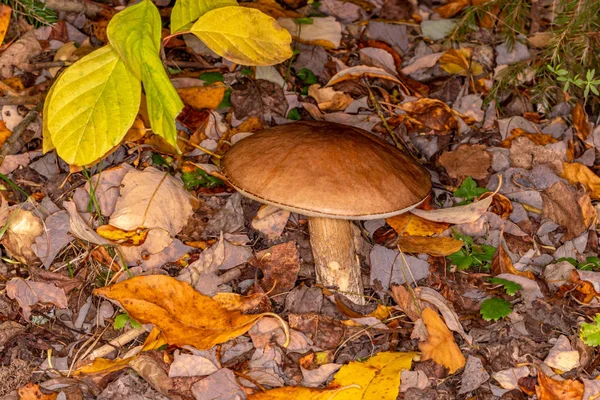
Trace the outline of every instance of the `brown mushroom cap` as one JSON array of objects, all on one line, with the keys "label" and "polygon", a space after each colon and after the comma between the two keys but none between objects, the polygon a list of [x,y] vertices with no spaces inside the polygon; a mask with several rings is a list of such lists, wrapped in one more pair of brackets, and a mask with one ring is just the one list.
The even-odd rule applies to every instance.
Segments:
[{"label": "brown mushroom cap", "polygon": [[429,173],[400,150],[364,130],[336,123],[303,121],[282,125],[262,131],[239,141],[222,158],[222,173],[237,190],[249,198],[308,216],[315,217],[364,220],[389,217],[403,212],[421,203],[431,190],[431,181]]}]

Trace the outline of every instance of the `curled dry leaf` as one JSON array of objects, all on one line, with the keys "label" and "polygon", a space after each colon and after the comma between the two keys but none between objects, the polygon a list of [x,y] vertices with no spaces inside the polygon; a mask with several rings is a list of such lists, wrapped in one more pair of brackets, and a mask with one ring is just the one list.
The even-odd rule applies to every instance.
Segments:
[{"label": "curled dry leaf", "polygon": [[535,133],[529,133],[521,128],[515,128],[511,130],[510,135],[499,144],[500,147],[507,148],[511,148],[512,142],[520,137],[524,137],[528,139],[536,145],[545,145],[555,143],[559,141],[549,134]]},{"label": "curled dry leaf", "polygon": [[457,118],[451,108],[445,103],[436,99],[423,98],[415,101],[402,104],[400,106],[406,113],[409,122],[417,128],[431,130],[436,134],[449,134],[457,128],[458,124]]},{"label": "curled dry leaf", "polygon": [[463,241],[445,237],[434,237],[412,236],[400,236],[398,239],[398,245],[401,250],[408,253],[427,254],[434,256],[446,256],[455,253],[461,249],[464,243]]},{"label": "curled dry leaf", "polygon": [[580,183],[588,190],[589,194],[592,199],[600,199],[600,177],[594,173],[591,169],[584,165],[579,163],[562,163],[562,172],[560,176],[566,179],[572,184]]},{"label": "curled dry leaf", "polygon": [[572,110],[573,124],[577,135],[584,143],[589,135],[591,131],[590,127],[590,123],[587,115],[582,104],[578,102]]},{"label": "curled dry leaf", "polygon": [[451,332],[437,313],[429,308],[425,308],[422,313],[423,321],[427,329],[428,336],[426,341],[419,343],[419,347],[422,352],[422,359],[427,360],[431,359],[437,363],[446,367],[449,371],[452,374],[465,365],[466,359],[458,347]]},{"label": "curled dry leaf", "polygon": [[541,193],[543,203],[542,216],[551,219],[565,228],[566,232],[563,240],[569,240],[575,238],[585,231],[596,221],[597,217],[596,211],[591,203],[590,197],[583,187],[576,188],[561,181],[555,183],[547,189]]},{"label": "curled dry leaf", "polygon": [[256,321],[268,314],[245,315],[238,311],[228,311],[216,301],[195,291],[189,284],[182,282],[168,276],[156,275],[135,277],[108,287],[97,289],[93,292],[119,302],[132,318],[142,323],[153,323],[163,332],[169,344],[181,346],[190,345],[200,349],[208,349],[217,344],[223,343],[248,331]]},{"label": "curled dry leaf", "polygon": [[432,210],[413,209],[410,212],[420,217],[430,221],[441,222],[453,224],[460,224],[471,223],[477,220],[485,213],[492,203],[494,196],[490,196],[483,199],[466,205],[440,209]]},{"label": "curled dry leaf", "polygon": [[555,380],[545,375],[542,371],[538,371],[538,384],[535,388],[537,396],[539,400],[580,400],[583,398],[584,386],[581,382],[569,379],[561,381]]},{"label": "curled dry leaf", "polygon": [[447,229],[450,225],[450,224],[442,222],[436,222],[427,220],[409,212],[407,212],[390,218],[386,219],[386,223],[391,227],[401,236],[430,236],[441,233]]},{"label": "curled dry leaf", "polygon": [[350,96],[340,91],[336,91],[330,87],[321,88],[319,84],[314,84],[309,87],[308,91],[308,95],[316,100],[318,106],[321,111],[342,111],[348,107],[353,100]]},{"label": "curled dry leaf", "polygon": [[331,86],[344,81],[349,80],[358,79],[363,77],[383,79],[392,81],[396,83],[401,83],[397,76],[394,75],[381,68],[376,67],[360,66],[355,66],[343,70],[334,75],[327,84],[326,86]]}]

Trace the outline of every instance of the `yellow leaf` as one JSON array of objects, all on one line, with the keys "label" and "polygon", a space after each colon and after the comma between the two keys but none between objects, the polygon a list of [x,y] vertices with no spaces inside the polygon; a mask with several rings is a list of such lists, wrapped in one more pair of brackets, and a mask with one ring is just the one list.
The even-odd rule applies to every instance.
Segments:
[{"label": "yellow leaf", "polygon": [[129,231],[123,230],[119,228],[115,227],[111,225],[102,225],[97,228],[96,231],[100,236],[104,238],[123,245],[138,245],[143,244],[146,239],[149,230],[141,228]]},{"label": "yellow leaf", "polygon": [[54,84],[46,101],[44,124],[46,129],[45,136],[49,138],[45,150],[54,145],[59,156],[69,164],[80,166],[89,164],[97,160],[121,142],[137,115],[140,103],[141,85],[139,81],[120,58],[116,51],[109,45],[97,50],[81,59],[66,70]]},{"label": "yellow leaf", "polygon": [[10,21],[11,13],[12,10],[10,6],[1,3],[0,8],[0,43],[1,45],[7,32]]},{"label": "yellow leaf", "polygon": [[468,71],[470,71],[472,75],[477,76],[481,75],[485,72],[482,65],[472,60],[472,48],[462,48],[460,49],[450,49],[443,54],[439,60],[440,67],[450,74],[456,74],[466,76]]},{"label": "yellow leaf", "polygon": [[289,32],[280,26],[277,21],[258,10],[244,7],[229,6],[214,9],[204,14],[191,28],[191,32],[203,41],[209,48],[222,57],[239,64],[255,66],[279,64],[292,56],[291,39]]},{"label": "yellow leaf", "polygon": [[[132,357],[128,357],[123,359],[119,358],[112,360],[101,358],[97,358],[90,364],[82,367],[73,372],[75,376],[100,373],[105,374],[127,368],[130,362],[139,356],[139,354]],[[140,352],[145,351],[155,350],[167,344],[164,336],[159,329],[155,327],[148,336],[145,341]]]},{"label": "yellow leaf", "polygon": [[180,346],[190,345],[200,349],[208,349],[217,344],[223,343],[247,332],[258,319],[268,314],[245,315],[237,311],[228,311],[214,300],[197,292],[192,286],[168,276],[156,275],[135,277],[108,287],[96,289],[94,293],[120,302],[123,307],[131,317],[142,323],[153,323],[163,332],[169,344]]},{"label": "yellow leaf", "polygon": [[7,128],[4,122],[5,121],[0,120],[0,148],[2,147],[8,138],[12,135],[12,131]]},{"label": "yellow leaf", "polygon": [[336,374],[334,379],[326,389],[317,389],[302,387],[288,387],[276,389],[248,396],[248,400],[332,400],[395,400],[398,395],[400,383],[400,374],[402,370],[410,370],[413,359],[419,355],[414,352],[382,352],[364,362],[355,361],[343,366]]},{"label": "yellow leaf", "polygon": [[589,191],[591,199],[600,199],[600,177],[597,175],[585,165],[577,163],[563,163],[563,169],[560,176],[573,184],[580,183]]},{"label": "yellow leaf", "polygon": [[223,100],[226,88],[223,84],[219,83],[209,86],[180,88],[176,89],[184,104],[197,109],[217,109]]},{"label": "yellow leaf", "polygon": [[423,360],[427,360],[431,359],[437,363],[448,368],[451,374],[464,366],[466,361],[464,356],[458,347],[451,332],[438,314],[433,310],[429,308],[425,308],[422,313],[422,318],[429,334],[426,341],[419,343],[419,347],[422,352]]},{"label": "yellow leaf", "polygon": [[218,8],[228,6],[237,6],[238,4],[236,0],[177,0],[173,8],[171,15],[171,33],[188,30],[194,21],[195,21],[208,11]]},{"label": "yellow leaf", "polygon": [[398,239],[398,245],[401,250],[408,253],[413,253],[420,254],[422,253],[434,256],[446,256],[454,253],[460,250],[464,243],[463,241],[445,237],[434,237],[412,236],[400,236]]},{"label": "yellow leaf", "polygon": [[391,226],[400,236],[430,236],[441,233],[451,225],[447,223],[430,221],[422,218],[409,212],[408,212],[386,219],[387,224]]}]

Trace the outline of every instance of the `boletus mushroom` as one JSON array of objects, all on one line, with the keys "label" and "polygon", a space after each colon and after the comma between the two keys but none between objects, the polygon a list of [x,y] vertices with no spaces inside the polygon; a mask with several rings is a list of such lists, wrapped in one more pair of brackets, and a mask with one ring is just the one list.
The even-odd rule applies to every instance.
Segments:
[{"label": "boletus mushroom", "polygon": [[239,141],[225,155],[221,161],[222,172],[232,186],[245,196],[257,201],[307,216],[311,244],[315,265],[317,281],[327,287],[335,287],[355,301],[362,303],[363,288],[359,261],[355,251],[351,221],[387,218],[404,212],[420,204],[431,191],[431,180],[428,172],[401,151],[373,134],[361,129],[336,123],[302,121],[282,125],[256,133]]}]

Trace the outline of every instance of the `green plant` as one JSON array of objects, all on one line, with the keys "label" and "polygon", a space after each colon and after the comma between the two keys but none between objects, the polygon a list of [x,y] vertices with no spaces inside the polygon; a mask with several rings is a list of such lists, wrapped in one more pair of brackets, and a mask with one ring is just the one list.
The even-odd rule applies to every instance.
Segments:
[{"label": "green plant", "polygon": [[200,168],[196,168],[194,171],[188,172],[183,172],[181,177],[183,181],[185,188],[189,190],[194,190],[202,186],[203,187],[211,188],[222,185],[223,183],[221,180],[208,174]]},{"label": "green plant", "polygon": [[45,4],[37,0],[2,0],[0,3],[7,4],[11,7],[14,14],[23,16],[26,20],[36,28],[45,25],[51,25],[57,22],[58,19],[56,14],[52,9],[47,8]]},{"label": "green plant", "polygon": [[481,267],[483,269],[489,269],[493,256],[496,250],[496,248],[492,246],[475,244],[473,238],[454,232],[455,238],[464,242],[464,246],[458,251],[448,256],[453,265],[456,265],[458,270],[465,270],[473,266]]},{"label": "green plant", "polygon": [[558,259],[557,262],[565,261],[569,262],[576,268],[580,270],[596,270],[600,269],[600,258],[595,256],[587,257],[585,262],[578,262],[576,259],[568,257],[563,257]]},{"label": "green plant", "polygon": [[458,189],[454,193],[455,197],[458,197],[464,199],[458,205],[462,205],[470,203],[478,197],[485,193],[490,191],[485,188],[478,187],[476,182],[470,177],[466,177],[463,181]]},{"label": "green plant", "polygon": [[[53,149],[68,163],[81,166],[95,162],[120,143],[133,123],[140,106],[142,87],[145,93],[147,110],[152,131],[162,137],[178,151],[175,119],[183,108],[183,104],[171,82],[160,58],[162,22],[158,9],[150,0],[143,0],[115,15],[106,28],[109,44],[93,52],[75,63],[59,76],[49,92],[44,106],[43,147],[44,153]],[[193,33],[218,55],[241,65],[270,65],[282,62],[291,56],[291,35],[272,18],[258,10],[239,6],[235,0],[177,0],[171,15],[171,36],[186,33]]]},{"label": "green plant", "polygon": [[117,330],[124,328],[127,324],[128,323],[130,324],[132,328],[136,329],[140,327],[141,327],[141,323],[138,322],[132,318],[127,313],[123,313],[114,318],[113,327],[116,331]]},{"label": "green plant", "polygon": [[522,288],[521,285],[512,281],[500,278],[494,277],[488,280],[490,283],[498,285],[502,285],[507,294],[511,295],[512,296],[516,294]]},{"label": "green plant", "polygon": [[596,95],[600,95],[600,93],[597,88],[600,84],[600,79],[596,79],[595,69],[587,70],[585,80],[581,78],[579,74],[573,76],[569,71],[565,69],[559,64],[555,68],[550,65],[547,65],[547,68],[556,75],[557,80],[564,83],[563,91],[568,92],[571,85],[584,89],[583,96],[586,100],[591,90],[591,92]]},{"label": "green plant", "polygon": [[504,299],[496,297],[487,299],[482,302],[480,310],[481,315],[484,320],[489,321],[493,320],[496,321],[509,315],[512,311],[512,304],[508,301]]}]

